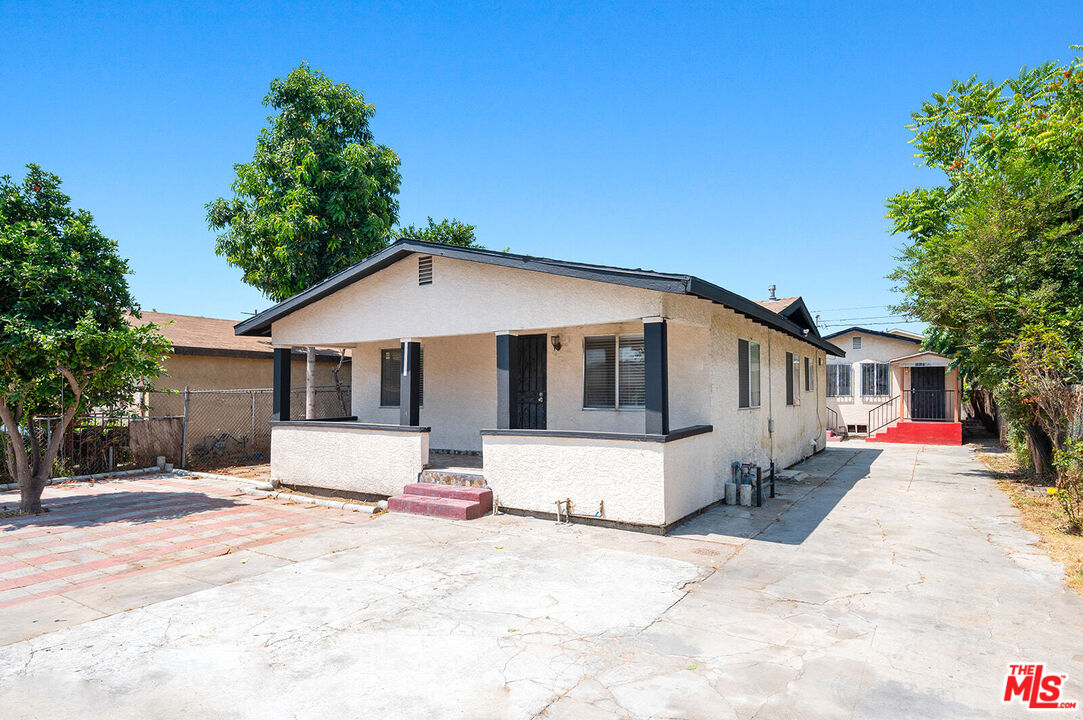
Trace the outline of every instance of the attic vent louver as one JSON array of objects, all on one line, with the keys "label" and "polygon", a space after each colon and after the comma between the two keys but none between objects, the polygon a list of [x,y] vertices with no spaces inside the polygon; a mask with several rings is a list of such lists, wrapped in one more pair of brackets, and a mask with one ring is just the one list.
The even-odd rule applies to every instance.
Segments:
[{"label": "attic vent louver", "polygon": [[432,256],[421,256],[418,260],[418,282],[419,286],[432,284],[433,275]]}]

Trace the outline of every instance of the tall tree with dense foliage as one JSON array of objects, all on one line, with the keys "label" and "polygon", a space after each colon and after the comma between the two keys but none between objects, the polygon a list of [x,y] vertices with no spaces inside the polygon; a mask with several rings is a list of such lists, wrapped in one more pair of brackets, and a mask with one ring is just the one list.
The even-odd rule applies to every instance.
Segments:
[{"label": "tall tree with dense foliage", "polygon": [[473,246],[477,244],[475,234],[475,226],[453,219],[446,219],[436,224],[432,217],[428,217],[426,226],[421,227],[412,225],[402,228],[398,233],[400,237],[429,242],[460,246]]},{"label": "tall tree with dense foliage", "polygon": [[216,252],[244,272],[243,279],[275,301],[282,301],[386,246],[398,218],[399,158],[389,147],[375,143],[369,124],[375,108],[346,83],[333,84],[325,75],[303,64],[283,79],[275,79],[262,103],[276,110],[258,137],[253,161],[235,166],[234,198],[220,198],[206,205],[210,227],[219,230]]},{"label": "tall tree with dense foliage", "polygon": [[[127,286],[128,263],[118,255],[116,243],[102,235],[89,212],[70,208],[70,198],[60,191],[61,179],[31,164],[21,184],[6,176],[0,177],[0,419],[5,463],[21,489],[20,511],[41,512],[41,496],[57,456],[64,433],[76,416],[92,408],[128,404],[146,380],[161,375],[161,363],[171,346],[152,324],[136,325],[127,320],[139,311]],[[36,433],[36,418],[47,414],[61,417],[47,441]]]},{"label": "tall tree with dense foliage", "polygon": [[1037,472],[1050,471],[1054,452],[1063,445],[1066,415],[1064,399],[1083,375],[1083,215],[1083,62],[1078,58],[1065,66],[1049,62],[1001,83],[972,79],[954,82],[947,94],[935,93],[912,117],[919,162],[943,174],[942,184],[899,193],[887,201],[895,231],[909,237],[893,277],[898,280],[906,300],[898,309],[930,323],[930,346],[955,358],[970,380],[992,389],[1002,410],[1026,432]]},{"label": "tall tree with dense foliage", "polygon": [[274,80],[262,103],[276,110],[258,137],[253,161],[237,165],[233,199],[219,198],[206,206],[209,225],[218,232],[216,252],[243,272],[243,279],[275,301],[282,301],[387,246],[398,235],[420,234],[431,241],[462,245],[474,243],[473,227],[452,219],[395,232],[399,208],[397,197],[400,185],[399,158],[391,148],[375,142],[369,123],[375,108],[347,83],[334,83],[322,73],[302,64],[285,78]]}]

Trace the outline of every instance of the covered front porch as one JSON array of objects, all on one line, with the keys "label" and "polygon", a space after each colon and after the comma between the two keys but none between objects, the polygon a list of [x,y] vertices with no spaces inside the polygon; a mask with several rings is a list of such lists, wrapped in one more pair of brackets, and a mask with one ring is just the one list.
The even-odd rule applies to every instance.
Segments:
[{"label": "covered front porch", "polygon": [[[353,376],[352,416],[344,418],[308,419],[289,417],[289,347],[275,348],[275,416],[272,425],[272,477],[285,484],[376,496],[393,496],[418,480],[489,487],[502,508],[556,515],[558,500],[565,502],[573,517],[663,528],[715,499],[709,401],[694,389],[705,382],[708,329],[652,316],[606,323],[422,337],[414,336],[350,344]],[[438,471],[450,464],[461,470],[458,480]],[[671,412],[671,392],[675,390],[680,400]]]}]

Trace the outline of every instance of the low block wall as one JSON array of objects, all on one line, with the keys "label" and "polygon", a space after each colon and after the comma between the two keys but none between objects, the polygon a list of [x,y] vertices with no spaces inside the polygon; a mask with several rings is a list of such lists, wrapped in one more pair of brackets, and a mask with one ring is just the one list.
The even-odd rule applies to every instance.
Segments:
[{"label": "low block wall", "polygon": [[[678,494],[686,488],[713,483],[706,442],[698,443],[695,438],[710,438],[710,427],[689,436],[681,435],[682,431],[666,436],[623,435],[616,433],[565,433],[542,431],[482,431],[484,474],[501,507],[536,512],[556,513],[556,500],[572,499],[572,516],[592,516],[611,521],[658,527],[671,521],[667,506],[668,487],[678,488]],[[605,513],[597,514],[603,502]]]},{"label": "low block wall", "polygon": [[420,472],[429,459],[429,428],[363,424],[350,422],[289,421],[271,424],[271,478],[288,484],[382,495],[395,495],[401,493],[405,485],[416,482]]}]

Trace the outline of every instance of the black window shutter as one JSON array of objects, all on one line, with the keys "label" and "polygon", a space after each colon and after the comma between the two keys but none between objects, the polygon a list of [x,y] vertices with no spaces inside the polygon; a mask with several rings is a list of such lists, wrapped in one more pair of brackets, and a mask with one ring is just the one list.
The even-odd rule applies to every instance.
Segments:
[{"label": "black window shutter", "polygon": [[786,401],[787,405],[794,405],[794,388],[793,357],[793,353],[787,351],[786,356]]},{"label": "black window shutter", "polygon": [[739,339],[738,344],[739,392],[739,408],[746,408],[750,406],[749,388],[750,386],[749,378],[750,374],[749,367],[749,345],[748,341]]}]

